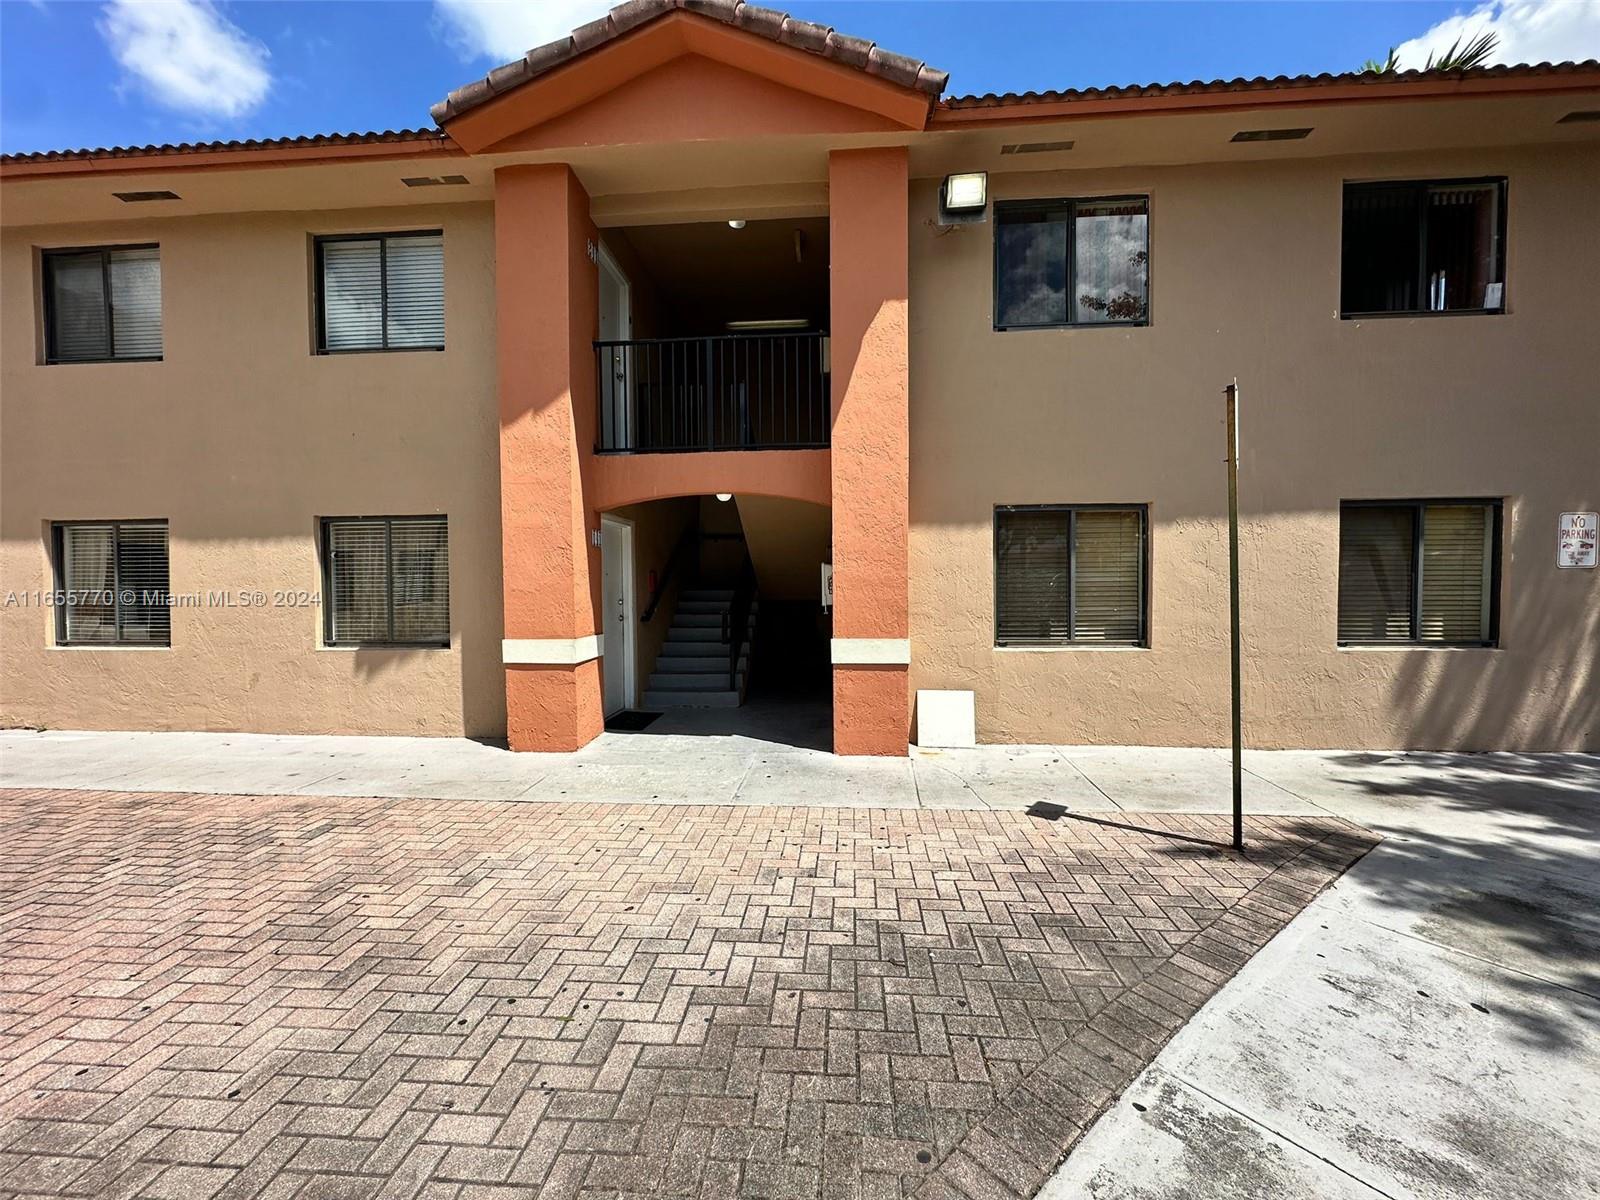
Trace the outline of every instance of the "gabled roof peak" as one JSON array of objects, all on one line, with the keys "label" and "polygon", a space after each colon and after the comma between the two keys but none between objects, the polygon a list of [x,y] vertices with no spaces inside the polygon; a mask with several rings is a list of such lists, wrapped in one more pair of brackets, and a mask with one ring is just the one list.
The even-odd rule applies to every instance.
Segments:
[{"label": "gabled roof peak", "polygon": [[829,27],[791,17],[786,13],[737,0],[627,0],[599,19],[577,28],[571,35],[530,50],[525,56],[492,70],[483,79],[455,90],[430,110],[435,121],[441,124],[635,29],[677,11],[693,13],[780,44],[856,68],[892,84],[925,93],[931,102],[941,96],[949,75],[921,61],[881,49],[872,42],[842,34]]}]

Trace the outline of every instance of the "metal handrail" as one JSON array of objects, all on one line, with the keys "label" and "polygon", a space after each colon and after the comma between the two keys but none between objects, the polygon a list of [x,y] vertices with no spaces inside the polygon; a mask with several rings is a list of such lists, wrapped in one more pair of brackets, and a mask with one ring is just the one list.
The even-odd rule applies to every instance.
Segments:
[{"label": "metal handrail", "polygon": [[698,531],[692,527],[685,530],[669,556],[666,564],[657,580],[656,585],[640,618],[641,623],[647,623],[653,618],[664,596],[670,581],[675,573],[679,569],[691,546],[698,546]]},{"label": "metal handrail", "polygon": [[598,418],[596,453],[617,454],[770,449],[826,448],[830,442],[831,384],[828,334],[808,331],[595,341]]},{"label": "metal handrail", "polygon": [[[729,609],[729,625],[724,640],[729,643],[729,691],[737,691],[738,662],[742,646],[748,635],[749,610],[755,589],[755,579],[753,567],[747,558],[735,586]],[[752,645],[752,663],[754,654]]]}]

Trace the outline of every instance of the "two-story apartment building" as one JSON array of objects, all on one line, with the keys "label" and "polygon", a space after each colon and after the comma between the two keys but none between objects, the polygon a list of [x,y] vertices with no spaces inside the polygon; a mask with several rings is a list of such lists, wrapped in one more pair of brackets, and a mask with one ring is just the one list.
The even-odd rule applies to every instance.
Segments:
[{"label": "two-story apartment building", "polygon": [[841,34],[730,0],[637,0],[436,104],[437,130],[11,155],[0,166],[0,639],[4,725],[501,736],[515,749],[576,749],[622,708],[740,704],[753,690],[822,696],[838,753],[904,753],[922,688],[973,693],[980,742],[1223,744],[1228,736],[1228,571],[1222,387],[1240,385],[1245,732],[1253,746],[1600,750],[1600,571],[1561,565],[1562,515],[1600,509],[1600,63],[1272,79],[948,98],[944,73]]}]

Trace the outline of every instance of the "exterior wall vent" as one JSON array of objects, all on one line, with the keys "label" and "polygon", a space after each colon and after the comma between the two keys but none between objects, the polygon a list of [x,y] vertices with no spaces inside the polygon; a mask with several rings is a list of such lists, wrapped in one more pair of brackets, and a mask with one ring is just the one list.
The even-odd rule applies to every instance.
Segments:
[{"label": "exterior wall vent", "polygon": [[1067,151],[1072,149],[1075,143],[1070,140],[1006,144],[1001,146],[1001,155],[1028,154]]},{"label": "exterior wall vent", "polygon": [[116,198],[122,202],[133,203],[176,200],[181,199],[178,194],[169,190],[151,190],[147,191],[119,192],[113,193]]},{"label": "exterior wall vent", "polygon": [[1313,130],[1309,128],[1298,128],[1246,130],[1235,133],[1230,140],[1235,143],[1250,142],[1263,142],[1305,139]]},{"label": "exterior wall vent", "polygon": [[452,185],[464,185],[469,183],[468,177],[456,174],[439,177],[403,177],[401,181],[405,186],[413,188]]},{"label": "exterior wall vent", "polygon": [[1600,122],[1600,110],[1577,110],[1566,114],[1558,120],[1558,124],[1595,123]]}]

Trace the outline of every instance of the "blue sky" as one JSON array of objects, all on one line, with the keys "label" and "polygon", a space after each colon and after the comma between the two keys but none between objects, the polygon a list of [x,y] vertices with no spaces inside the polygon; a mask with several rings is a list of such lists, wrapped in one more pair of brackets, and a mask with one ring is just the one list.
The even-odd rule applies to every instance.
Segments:
[{"label": "blue sky", "polygon": [[[0,146],[5,152],[426,126],[429,105],[490,67],[604,12],[607,5],[586,0],[235,0],[0,0]],[[768,1],[775,6],[949,69],[952,93],[960,93],[1345,70],[1401,44],[1403,65],[1420,65],[1427,49],[1462,33],[1491,28],[1501,35],[1503,61],[1600,57],[1600,0],[1490,0],[1471,5],[1415,0],[1307,0],[1205,2],[1201,0],[1032,0]]]}]

